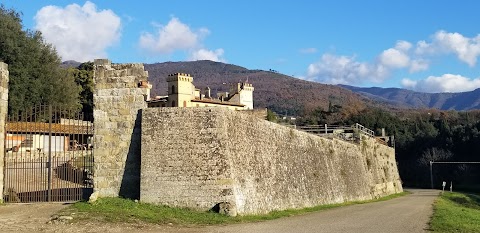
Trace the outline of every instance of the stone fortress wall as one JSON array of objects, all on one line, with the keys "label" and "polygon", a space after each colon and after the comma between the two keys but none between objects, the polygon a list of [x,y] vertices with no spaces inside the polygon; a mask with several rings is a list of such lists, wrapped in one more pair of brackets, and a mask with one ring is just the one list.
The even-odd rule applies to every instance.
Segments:
[{"label": "stone fortress wall", "polygon": [[[8,65],[0,61],[0,126],[5,126],[6,122],[6,118],[8,111],[8,88],[9,76]],[[3,200],[4,178],[4,155],[5,127],[0,127],[0,204]]]},{"label": "stone fortress wall", "polygon": [[269,122],[247,114],[222,108],[149,108],[142,111],[142,149],[140,201],[207,210],[219,203],[226,202],[240,214],[255,214],[291,208],[300,208],[340,202],[372,199],[403,191],[396,164],[394,149],[378,143],[374,139],[365,137],[359,145],[335,139],[327,139]]},{"label": "stone fortress wall", "polygon": [[146,101],[149,90],[139,83],[147,80],[148,75],[141,64],[113,64],[107,60],[95,60],[95,78],[94,105],[95,131],[94,138],[95,160],[94,195],[99,197],[110,196],[120,196],[139,199],[143,202],[158,203],[207,210],[220,203],[226,203],[240,214],[265,213],[269,211],[348,201],[371,199],[403,191],[396,166],[394,149],[377,143],[372,139],[366,138],[358,145],[334,139],[326,139],[262,120],[253,115],[221,108],[147,108]]},{"label": "stone fortress wall", "polygon": [[138,198],[139,194],[140,176],[140,110],[147,108],[146,100],[150,90],[140,85],[142,81],[147,81],[148,72],[144,70],[143,64],[112,64],[108,59],[95,59],[94,64],[94,78],[95,88],[93,96],[94,100],[94,153],[95,159],[94,192],[100,196],[120,196],[130,198]]}]

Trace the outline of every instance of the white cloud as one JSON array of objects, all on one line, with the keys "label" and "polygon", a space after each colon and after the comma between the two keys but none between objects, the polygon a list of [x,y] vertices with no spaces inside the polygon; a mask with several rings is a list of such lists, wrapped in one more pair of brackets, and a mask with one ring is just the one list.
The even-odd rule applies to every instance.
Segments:
[{"label": "white cloud", "polygon": [[309,65],[305,79],[310,80],[316,80],[328,83],[339,84],[337,83],[348,84],[359,84],[365,81],[370,81],[380,83],[390,76],[393,70],[408,68],[410,72],[416,72],[425,70],[429,68],[429,61],[422,59],[412,59],[410,53],[411,55],[413,45],[409,42],[401,40],[396,43],[394,47],[385,50],[379,54],[374,62],[358,62],[354,56],[337,56],[329,54],[325,54],[321,57],[320,61]]},{"label": "white cloud", "polygon": [[395,47],[395,49],[400,50],[405,52],[411,49],[412,45],[411,43],[406,41],[400,40],[401,41],[397,41],[397,43]]},{"label": "white cloud", "polygon": [[420,40],[422,41],[418,41],[416,45],[415,53],[419,55],[423,55],[434,54],[435,52],[435,48],[432,46],[433,45],[428,43],[424,40]]},{"label": "white cloud", "polygon": [[403,87],[417,91],[422,92],[436,93],[443,92],[462,92],[471,91],[480,88],[480,78],[474,79],[467,78],[460,75],[449,74],[445,74],[439,77],[434,76],[430,76],[425,79],[416,81],[408,79],[403,79],[402,82]]},{"label": "white cloud", "polygon": [[202,29],[196,32],[192,31],[189,26],[183,23],[177,18],[172,18],[167,25],[158,27],[158,31],[154,34],[148,32],[144,33],[140,36],[139,44],[140,48],[153,53],[164,54],[171,53],[176,50],[188,49],[193,48],[199,45],[199,41],[202,36],[208,33],[208,29]]},{"label": "white cloud", "polygon": [[[400,40],[396,42],[395,46],[382,51],[373,62],[365,62],[357,61],[354,56],[337,56],[328,54],[324,54],[319,61],[308,66],[307,73],[304,78],[308,80],[315,80],[328,83],[359,84],[365,81],[381,82],[386,79],[396,70],[407,69],[411,73],[425,71],[430,68],[432,57],[448,54],[455,54],[459,60],[464,62],[471,66],[475,66],[480,53],[480,34],[475,37],[469,38],[457,33],[451,33],[443,31],[438,31],[432,37],[432,42],[422,40],[413,44],[407,41]],[[467,91],[477,88],[478,79],[470,79],[457,75],[446,74],[440,77],[431,76],[424,80],[419,81],[415,81],[407,79],[402,80],[402,86],[420,91],[437,92],[444,92]]]},{"label": "white cloud", "polygon": [[394,48],[390,48],[390,49],[385,50],[381,53],[379,57],[380,63],[388,67],[395,68],[403,68],[408,66],[410,62],[410,60],[409,56],[402,51]]},{"label": "white cloud", "polygon": [[428,70],[429,66],[429,62],[427,60],[421,59],[416,59],[411,61],[409,71],[411,73]]},{"label": "white cloud", "polygon": [[417,84],[417,81],[406,78],[405,78],[403,79],[402,79],[401,83],[404,88],[410,89],[414,90]]},{"label": "white cloud", "polygon": [[394,48],[390,48],[388,49],[383,51],[379,56],[379,62],[384,65],[391,68],[404,68],[409,66],[410,64],[410,58],[408,54],[407,54],[410,49],[412,46],[412,44],[406,41],[398,41]]},{"label": "white cloud", "polygon": [[64,8],[56,6],[47,6],[40,9],[34,17],[36,23],[35,29],[41,31],[46,42],[53,44],[63,60],[74,60],[82,62],[99,58],[107,57],[106,49],[117,43],[121,35],[121,20],[112,10],[97,10],[96,5],[88,1],[82,6],[75,4],[68,5]]},{"label": "white cloud", "polygon": [[192,52],[189,58],[189,60],[194,60],[192,61],[201,60],[209,60],[214,61],[225,62],[225,59],[222,57],[224,53],[224,50],[222,49],[217,49],[213,51],[211,50],[203,49],[199,49],[199,50]]},{"label": "white cloud", "polygon": [[417,54],[424,55],[428,54],[432,55],[443,53],[452,53],[456,55],[458,59],[466,63],[470,66],[475,66],[477,61],[477,57],[480,56],[480,34],[475,37],[471,38],[466,37],[459,33],[451,33],[444,31],[439,31],[433,35],[433,39],[431,43],[428,43],[424,41],[419,41],[417,44],[417,48],[416,50]]},{"label": "white cloud", "polygon": [[317,49],[312,47],[313,48],[303,48],[299,50],[300,53],[305,54],[312,54],[317,52]]},{"label": "white cloud", "polygon": [[314,80],[334,84],[350,84],[359,83],[366,80],[377,82],[382,81],[388,74],[388,69],[381,65],[373,65],[363,62],[358,62],[354,56],[337,56],[329,54],[324,54],[319,62],[315,63],[309,65],[305,79],[310,80]]},{"label": "white cloud", "polygon": [[189,26],[183,23],[177,18],[173,17],[166,25],[153,25],[157,28],[157,32],[153,33],[146,32],[141,35],[138,43],[140,48],[144,51],[152,55],[162,55],[174,53],[176,51],[185,51],[189,54],[187,60],[208,60],[224,62],[226,61],[223,57],[224,51],[222,48],[211,50],[202,47],[202,40],[211,32],[206,28],[200,28],[196,30],[191,29]]}]

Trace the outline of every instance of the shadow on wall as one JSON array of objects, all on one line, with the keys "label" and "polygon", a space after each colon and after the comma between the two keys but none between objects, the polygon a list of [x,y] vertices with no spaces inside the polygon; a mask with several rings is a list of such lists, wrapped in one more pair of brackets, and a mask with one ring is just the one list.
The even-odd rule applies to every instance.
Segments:
[{"label": "shadow on wall", "polygon": [[125,163],[124,172],[122,178],[119,194],[120,197],[132,199],[140,199],[140,180],[141,158],[141,130],[142,108],[137,113],[136,119],[134,125],[133,131],[131,135],[131,141]]}]

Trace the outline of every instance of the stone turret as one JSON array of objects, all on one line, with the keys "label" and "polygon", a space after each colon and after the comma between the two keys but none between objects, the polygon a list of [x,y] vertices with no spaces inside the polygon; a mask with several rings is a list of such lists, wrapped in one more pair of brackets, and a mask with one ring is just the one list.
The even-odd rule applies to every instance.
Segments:
[{"label": "stone turret", "polygon": [[246,106],[246,109],[253,109],[253,93],[254,89],[253,85],[247,82],[242,82],[244,83],[238,83],[233,85],[230,89],[230,94],[231,98],[230,101],[235,102],[242,104]]},{"label": "stone turret", "polygon": [[193,85],[193,78],[190,74],[180,73],[176,73],[168,75],[167,79],[168,93],[168,99],[167,106],[172,107],[190,107],[191,103],[192,96],[195,96],[195,88]]}]

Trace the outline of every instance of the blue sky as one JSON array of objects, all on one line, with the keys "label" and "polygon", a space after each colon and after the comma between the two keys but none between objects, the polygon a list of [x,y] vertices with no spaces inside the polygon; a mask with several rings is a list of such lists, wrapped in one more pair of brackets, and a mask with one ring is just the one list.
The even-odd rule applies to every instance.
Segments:
[{"label": "blue sky", "polygon": [[473,90],[480,87],[478,58],[480,54],[480,30],[477,26],[480,1],[447,1],[437,0],[409,1],[382,1],[378,0],[360,1],[346,0],[326,1],[300,0],[292,1],[254,0],[230,1],[211,0],[129,1],[98,0],[84,1],[52,0],[2,0],[4,6],[23,12],[24,28],[42,31],[46,41],[54,45],[64,60],[88,61],[97,58],[108,58],[116,63],[182,61],[207,59],[243,66],[250,69],[276,70],[281,73],[308,80],[332,84],[340,83],[358,86],[398,87],[425,92],[457,92]]}]

